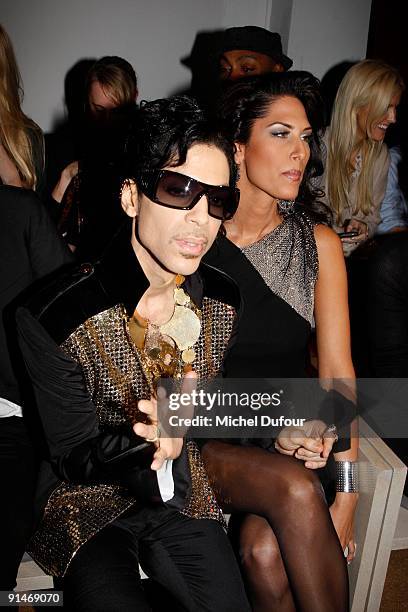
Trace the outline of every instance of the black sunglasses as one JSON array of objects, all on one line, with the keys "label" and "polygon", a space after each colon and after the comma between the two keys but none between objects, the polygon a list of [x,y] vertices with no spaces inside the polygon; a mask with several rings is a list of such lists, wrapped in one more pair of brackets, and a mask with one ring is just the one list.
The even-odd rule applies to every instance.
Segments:
[{"label": "black sunglasses", "polygon": [[140,174],[137,182],[142,192],[151,200],[156,203],[169,208],[184,210],[190,210],[197,204],[203,195],[207,195],[208,205],[208,214],[219,220],[226,220],[231,218],[237,210],[240,193],[238,189],[228,186],[216,186],[203,183],[183,174],[168,170],[147,170]]}]

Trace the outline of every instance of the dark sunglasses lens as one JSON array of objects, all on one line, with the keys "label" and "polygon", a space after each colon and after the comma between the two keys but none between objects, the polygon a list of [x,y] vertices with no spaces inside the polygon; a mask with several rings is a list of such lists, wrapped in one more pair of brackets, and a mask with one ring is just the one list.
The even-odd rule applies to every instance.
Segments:
[{"label": "dark sunglasses lens", "polygon": [[199,185],[184,175],[176,173],[166,173],[161,176],[158,182],[156,190],[156,198],[162,203],[172,207],[186,208],[190,205],[196,195],[201,189]]},{"label": "dark sunglasses lens", "polygon": [[192,203],[196,204],[203,193],[207,193],[209,214],[214,217],[221,220],[231,218],[237,209],[239,199],[238,190],[227,186],[217,186],[205,188],[196,180],[182,174],[168,171],[164,171],[157,182],[155,190],[154,199],[163,204],[174,208],[187,209]]},{"label": "dark sunglasses lens", "polygon": [[214,217],[220,219],[230,219],[234,214],[238,206],[239,197],[238,196],[238,192],[234,189],[230,187],[215,187],[208,190],[209,214]]}]

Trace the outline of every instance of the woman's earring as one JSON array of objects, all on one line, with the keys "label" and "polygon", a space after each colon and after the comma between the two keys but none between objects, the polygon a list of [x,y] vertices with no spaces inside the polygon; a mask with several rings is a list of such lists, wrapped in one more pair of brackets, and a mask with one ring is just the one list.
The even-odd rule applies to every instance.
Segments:
[{"label": "woman's earring", "polygon": [[236,182],[238,182],[240,178],[240,166],[237,162],[236,167]]},{"label": "woman's earring", "polygon": [[293,214],[295,211],[295,207],[296,201],[294,200],[279,200],[278,203],[278,209],[279,213],[285,216]]}]

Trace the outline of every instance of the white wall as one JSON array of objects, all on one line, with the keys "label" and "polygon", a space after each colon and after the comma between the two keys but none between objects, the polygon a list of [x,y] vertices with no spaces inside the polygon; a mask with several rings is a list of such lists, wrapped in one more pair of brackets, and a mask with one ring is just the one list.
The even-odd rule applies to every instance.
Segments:
[{"label": "white wall", "polygon": [[320,78],[326,73],[328,69],[344,60],[359,60],[365,58],[371,6],[371,0],[293,0],[288,49],[288,54],[294,61],[293,68],[309,70]]},{"label": "white wall", "polygon": [[0,20],[12,38],[24,82],[25,96],[24,110],[47,131],[56,117],[63,112],[63,85],[65,74],[79,59],[99,57],[112,54],[125,57],[135,68],[140,80],[140,93],[143,98],[152,99],[164,96],[190,82],[190,71],[180,64],[180,59],[190,52],[197,31],[220,28],[224,9],[223,2],[217,0],[100,0],[2,0],[0,7]]},{"label": "white wall", "polygon": [[271,6],[269,24],[268,28],[272,31],[276,31],[281,34],[283,50],[287,55],[288,43],[291,23],[293,3],[293,0],[271,0]]},{"label": "white wall", "polygon": [[[269,24],[271,9],[276,0],[224,0],[218,4],[223,5],[221,18],[222,20],[222,27],[236,27],[248,25],[255,25],[268,28]],[[282,0],[285,2],[288,0]]]},{"label": "white wall", "polygon": [[282,31],[284,43],[289,39],[288,55],[294,59],[294,68],[308,68],[320,76],[333,64],[343,59],[358,58],[364,56],[368,27],[370,0],[257,0],[0,0],[0,20],[12,38],[23,79],[25,92],[24,110],[47,132],[63,113],[64,79],[67,72],[78,60],[113,54],[123,56],[131,62],[139,76],[141,98],[152,99],[167,95],[189,84],[191,73],[179,61],[189,54],[197,32],[239,25],[258,25]]}]

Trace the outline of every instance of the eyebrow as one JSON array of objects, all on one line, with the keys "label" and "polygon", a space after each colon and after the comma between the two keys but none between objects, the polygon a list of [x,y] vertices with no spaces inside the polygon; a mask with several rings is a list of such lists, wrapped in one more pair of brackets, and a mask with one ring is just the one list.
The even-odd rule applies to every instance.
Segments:
[{"label": "eyebrow", "polygon": [[[293,125],[282,122],[274,122],[270,124],[266,127],[271,127],[275,125],[281,125],[290,129],[294,129],[294,127]],[[310,125],[306,127],[301,131],[313,131],[313,129]]]}]

